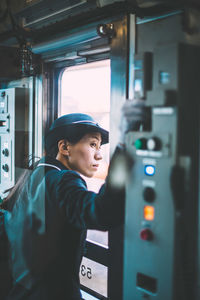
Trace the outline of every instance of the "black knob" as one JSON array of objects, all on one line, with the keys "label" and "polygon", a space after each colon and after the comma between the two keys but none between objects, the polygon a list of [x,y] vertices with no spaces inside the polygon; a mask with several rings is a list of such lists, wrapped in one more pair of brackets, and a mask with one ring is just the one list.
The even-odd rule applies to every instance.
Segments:
[{"label": "black knob", "polygon": [[9,150],[6,148],[2,150],[2,154],[7,157],[9,154]]},{"label": "black knob", "polygon": [[1,91],[1,97],[5,97],[6,93],[4,90],[2,93]]},{"label": "black knob", "polygon": [[10,171],[9,170],[9,166],[6,164],[2,166],[3,170],[6,172]]},{"label": "black knob", "polygon": [[146,201],[150,203],[154,201],[156,196],[155,190],[154,189],[150,187],[146,187],[143,192],[143,196],[145,200]]}]

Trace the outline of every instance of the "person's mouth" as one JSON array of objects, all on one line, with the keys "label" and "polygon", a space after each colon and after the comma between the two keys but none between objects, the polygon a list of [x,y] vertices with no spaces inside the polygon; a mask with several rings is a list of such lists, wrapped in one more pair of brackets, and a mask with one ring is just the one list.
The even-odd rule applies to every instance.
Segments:
[{"label": "person's mouth", "polygon": [[93,166],[92,164],[93,168],[95,168],[97,170],[99,166],[99,164],[93,164]]}]

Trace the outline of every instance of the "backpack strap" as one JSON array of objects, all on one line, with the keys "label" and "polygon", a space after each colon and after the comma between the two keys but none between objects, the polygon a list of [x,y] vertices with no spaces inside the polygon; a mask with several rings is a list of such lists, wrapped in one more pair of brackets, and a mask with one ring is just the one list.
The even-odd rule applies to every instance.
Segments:
[{"label": "backpack strap", "polygon": [[7,295],[8,295],[12,287],[13,282],[12,273],[10,269],[9,252],[9,244],[7,236],[5,229],[4,218],[5,218],[5,214],[9,212],[2,209],[0,209],[0,283],[1,281],[0,288],[0,299],[7,299]]},{"label": "backpack strap", "polygon": [[60,171],[62,170],[58,167],[54,165],[46,163],[40,163],[36,166],[38,167],[43,166],[51,167],[56,169]]}]

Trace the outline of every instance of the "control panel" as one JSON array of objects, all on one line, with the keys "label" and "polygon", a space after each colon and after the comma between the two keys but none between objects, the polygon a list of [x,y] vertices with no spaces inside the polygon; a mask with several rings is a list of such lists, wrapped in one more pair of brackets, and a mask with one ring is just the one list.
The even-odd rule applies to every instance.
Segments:
[{"label": "control panel", "polygon": [[[151,126],[144,130],[128,132],[126,138],[126,147],[129,154],[133,157],[134,165],[126,191],[125,226],[124,257],[123,300],[141,300],[145,299],[166,300],[184,300],[195,299],[195,282],[197,275],[198,256],[196,255],[198,247],[198,205],[199,198],[198,194],[199,150],[199,107],[198,100],[200,89],[196,79],[200,77],[200,70],[196,65],[200,60],[199,49],[198,47],[181,44],[157,47],[153,53],[153,81],[152,90],[148,89],[144,92],[146,105],[151,108]],[[165,53],[169,53],[167,62]],[[190,67],[185,63],[190,60]],[[139,79],[145,78],[144,74]],[[189,80],[186,74],[190,74]],[[136,74],[138,69],[136,64]],[[144,88],[144,84],[139,85]]]},{"label": "control panel", "polygon": [[[126,273],[129,274],[126,283],[133,287],[133,280],[131,284],[130,278],[135,279],[136,289],[134,294],[138,296],[132,299],[141,299],[143,294],[154,296],[159,292],[159,299],[173,299],[170,291],[166,292],[165,286],[166,282],[160,280],[160,272],[164,271],[166,280],[171,280],[173,273],[173,266],[170,262],[173,258],[174,228],[175,230],[173,204],[170,184],[171,170],[174,164],[175,141],[176,109],[171,107],[169,113],[169,109],[164,107],[157,110],[156,108],[152,110],[152,120],[154,125],[160,117],[160,112],[162,113],[162,117],[169,124],[167,133],[165,128],[161,128],[158,132],[157,126],[153,132],[132,132],[128,133],[126,142],[127,150],[135,161],[132,176],[133,179],[127,189],[128,200],[126,204],[126,233],[125,237],[126,241],[126,254],[125,258],[126,262]],[[169,268],[165,269],[167,259]],[[128,260],[132,256],[133,264]],[[127,294],[127,299],[131,299]],[[163,294],[159,291],[163,290]]]},{"label": "control panel", "polygon": [[28,89],[24,88],[11,88],[7,89],[1,89],[0,92],[0,170],[1,168],[0,177],[0,193],[1,199],[3,196],[3,192],[13,186],[23,170],[24,166],[25,158],[28,153],[28,127],[29,105],[29,100]]}]

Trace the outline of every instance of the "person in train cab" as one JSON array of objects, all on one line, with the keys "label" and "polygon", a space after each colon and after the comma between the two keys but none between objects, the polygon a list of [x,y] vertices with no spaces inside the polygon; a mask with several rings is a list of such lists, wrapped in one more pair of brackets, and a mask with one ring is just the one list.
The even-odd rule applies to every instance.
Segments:
[{"label": "person in train cab", "polygon": [[124,136],[128,129],[145,118],[144,105],[137,101],[127,101],[122,110],[121,135],[120,140],[110,164],[107,179],[97,194],[88,190],[85,181],[81,175],[92,177],[97,170],[101,159],[101,145],[108,143],[108,132],[95,122],[91,116],[79,113],[69,114],[62,116],[54,121],[45,138],[45,145],[46,155],[40,160],[21,178],[10,192],[3,204],[7,211],[5,222],[5,226],[10,248],[10,262],[13,281],[13,286],[6,299],[11,300],[21,299],[32,300],[56,300],[81,300],[79,276],[79,269],[84,250],[87,229],[108,230],[123,223],[124,215],[125,186],[126,176],[119,176],[124,178],[124,182],[119,183],[116,174],[116,165],[120,164],[120,172],[128,172],[130,168],[130,162],[124,154]]}]

